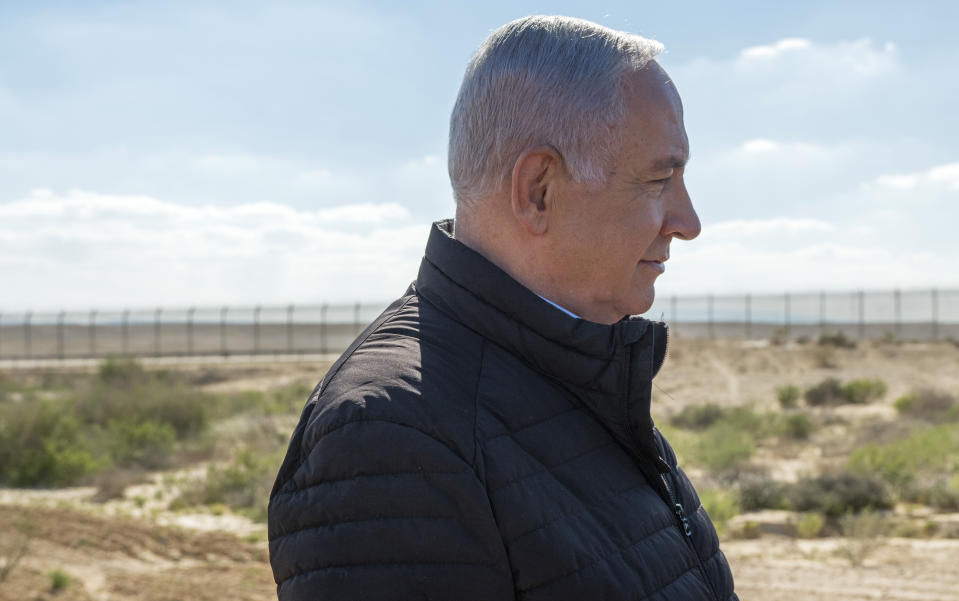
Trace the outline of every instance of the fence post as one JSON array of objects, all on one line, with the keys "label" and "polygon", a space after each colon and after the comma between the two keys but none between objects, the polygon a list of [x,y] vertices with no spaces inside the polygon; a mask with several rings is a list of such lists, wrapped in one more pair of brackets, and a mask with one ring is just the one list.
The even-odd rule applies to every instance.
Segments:
[{"label": "fence post", "polygon": [[671,308],[670,311],[671,314],[670,319],[670,325],[672,330],[672,334],[675,336],[677,332],[678,326],[678,299],[675,294],[671,296],[670,303]]},{"label": "fence post", "polygon": [[24,328],[24,337],[25,354],[27,358],[32,358],[32,331],[31,326],[32,312],[27,311],[25,315]]},{"label": "fence post", "polygon": [[714,315],[713,306],[714,298],[712,294],[707,295],[708,333],[710,339],[714,339]]},{"label": "fence post", "polygon": [[292,303],[287,308],[287,354],[293,354],[293,318],[295,307]]},{"label": "fence post", "polygon": [[129,326],[129,319],[130,311],[129,309],[125,309],[122,314],[121,319],[121,329],[122,343],[121,341],[123,355],[129,355],[129,334],[128,330]]},{"label": "fence post", "polygon": [[57,351],[58,357],[61,361],[65,358],[64,347],[64,329],[65,311],[61,310],[58,315],[57,322]]},{"label": "fence post", "polygon": [[745,296],[745,316],[746,338],[748,340],[752,338],[752,332],[751,309],[751,294],[747,293]]},{"label": "fence post", "polygon": [[325,302],[321,307],[320,314],[320,331],[321,353],[326,354],[328,351],[327,326],[327,314],[328,306]]},{"label": "fence post", "polygon": [[931,293],[932,295],[932,335],[933,341],[937,341],[939,337],[939,314],[938,289],[932,289]]},{"label": "fence post", "polygon": [[819,297],[819,312],[820,316],[819,321],[819,335],[821,336],[825,333],[826,321],[826,292],[821,290]]},{"label": "fence post", "polygon": [[895,331],[896,339],[900,340],[902,336],[901,294],[901,291],[898,289],[894,289],[894,302],[895,324]]},{"label": "fence post", "polygon": [[220,313],[220,347],[221,353],[224,357],[228,355],[226,344],[226,321],[228,310],[228,306],[222,306]]},{"label": "fence post", "polygon": [[361,332],[363,328],[360,322],[360,317],[361,305],[358,301],[354,306],[354,321],[356,332],[357,333]]},{"label": "fence post", "polygon": [[192,306],[188,308],[187,315],[187,354],[191,357],[194,353],[194,316],[196,308]]},{"label": "fence post", "polygon": [[867,337],[866,332],[865,304],[866,296],[864,290],[859,290],[859,339],[864,341]]},{"label": "fence post", "polygon": [[791,319],[791,299],[790,295],[787,291],[784,295],[784,320],[785,340],[787,343],[790,339]]},{"label": "fence post", "polygon": [[253,318],[254,336],[254,355],[259,355],[260,351],[260,338],[259,321],[261,309],[261,305],[256,305],[254,308]]},{"label": "fence post", "polygon": [[161,354],[161,318],[163,310],[161,307],[157,307],[154,313],[154,356],[159,357]]},{"label": "fence post", "polygon": [[96,327],[95,323],[98,310],[94,309],[89,312],[89,323],[88,327],[89,331],[89,351],[91,357],[96,357]]}]

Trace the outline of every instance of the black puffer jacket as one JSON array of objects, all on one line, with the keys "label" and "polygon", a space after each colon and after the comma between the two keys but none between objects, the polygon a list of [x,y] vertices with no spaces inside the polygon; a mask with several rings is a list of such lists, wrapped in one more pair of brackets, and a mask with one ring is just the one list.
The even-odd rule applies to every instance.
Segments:
[{"label": "black puffer jacket", "polygon": [[608,326],[571,318],[541,300],[487,260],[451,237],[449,221],[434,224],[416,283],[360,336],[322,380],[306,405],[271,494],[269,521],[271,561],[281,600],[378,600],[421,599],[457,601],[647,599],[678,601],[735,599],[732,577],[709,519],[668,445],[652,426],[649,411],[651,381],[665,355],[665,325],[633,317]]}]

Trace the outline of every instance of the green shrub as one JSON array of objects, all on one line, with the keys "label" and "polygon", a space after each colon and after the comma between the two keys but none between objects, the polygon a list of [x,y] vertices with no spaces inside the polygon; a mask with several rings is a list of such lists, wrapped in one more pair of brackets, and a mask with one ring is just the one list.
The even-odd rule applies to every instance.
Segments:
[{"label": "green shrub", "polygon": [[740,513],[740,508],[735,496],[726,491],[718,490],[701,490],[699,494],[700,501],[716,528],[718,532],[722,533],[725,527],[726,522]]},{"label": "green shrub", "polygon": [[808,415],[804,413],[794,413],[780,417],[778,423],[778,427],[781,434],[786,437],[798,440],[803,440],[807,439],[812,430],[813,426],[811,421]]},{"label": "green shrub", "polygon": [[880,479],[898,489],[901,493],[917,482],[938,480],[944,474],[953,474],[959,470],[959,430],[953,424],[943,424],[919,429],[901,439],[882,445],[871,443],[852,451],[847,463],[849,470],[855,473]]},{"label": "green shrub", "polygon": [[839,348],[854,349],[857,345],[856,341],[850,340],[840,329],[833,332],[825,332],[820,335],[817,342],[821,346],[829,346]]},{"label": "green shrub", "polygon": [[789,496],[790,505],[794,510],[806,512],[820,512],[831,518],[837,518],[846,513],[857,512],[867,509],[887,509],[892,507],[892,498],[882,482],[872,477],[846,472],[836,475],[826,475],[804,479],[790,487]]},{"label": "green shrub", "polygon": [[101,364],[95,376],[75,391],[65,390],[53,398],[39,397],[28,402],[0,403],[0,483],[16,486],[56,486],[73,484],[92,474],[113,466],[136,465],[149,468],[164,467],[178,440],[192,444],[208,429],[209,409],[213,397],[190,387],[182,377],[165,372],[150,372],[131,359],[108,359]]},{"label": "green shrub", "polygon": [[48,578],[51,592],[58,592],[64,590],[70,586],[72,582],[72,577],[65,571],[61,568],[57,568],[48,573]]},{"label": "green shrub", "polygon": [[299,413],[303,408],[309,396],[314,389],[314,385],[310,383],[302,381],[296,381],[276,389],[271,394],[271,403],[267,410],[272,413]]},{"label": "green shrub", "polygon": [[940,511],[955,512],[959,511],[959,474],[947,481],[939,481],[928,489],[923,500],[926,504]]},{"label": "green shrub", "polygon": [[902,414],[931,421],[936,421],[944,419],[955,419],[957,411],[956,398],[948,393],[927,389],[912,392],[895,400],[893,404],[897,411]]},{"label": "green shrub", "polygon": [[256,453],[253,449],[248,448],[240,451],[231,463],[221,467],[212,466],[208,469],[205,481],[185,491],[176,505],[183,507],[198,504],[215,505],[224,505],[237,510],[258,521],[265,521],[269,496],[277,470],[282,459],[282,449],[278,452],[264,455]]},{"label": "green shrub", "polygon": [[755,449],[752,435],[748,432],[734,427],[728,424],[722,424],[705,430],[696,442],[693,460],[697,463],[714,472],[726,472],[741,468],[752,455]]},{"label": "green shrub", "polygon": [[97,380],[105,385],[123,388],[128,388],[136,384],[144,382],[150,377],[139,362],[132,358],[118,357],[114,356],[106,359],[98,365]]},{"label": "green shrub", "polygon": [[4,427],[0,429],[0,482],[14,486],[63,485],[72,484],[88,473],[102,467],[102,462],[94,458],[89,442],[81,436],[80,424],[69,411],[65,403],[50,401],[34,401],[0,405],[0,422]]},{"label": "green shrub", "polygon": [[786,409],[796,408],[801,393],[800,389],[794,385],[787,385],[777,388],[776,392],[778,401],[781,408]]},{"label": "green shrub", "polygon": [[835,405],[841,403],[843,399],[842,387],[838,379],[832,378],[827,378],[818,384],[806,390],[804,395],[807,405],[814,406]]},{"label": "green shrub", "polygon": [[753,511],[765,509],[783,509],[786,505],[786,486],[763,474],[745,475],[739,479],[738,492],[740,505],[744,511]]},{"label": "green shrub", "polygon": [[814,512],[809,513],[804,513],[796,523],[796,532],[799,537],[804,539],[815,538],[821,534],[825,525],[825,518],[822,513]]},{"label": "green shrub", "polygon": [[149,468],[157,468],[165,466],[176,441],[176,432],[170,424],[151,420],[141,422],[123,421],[113,421],[109,422],[106,432],[111,457],[116,464],[137,464]]},{"label": "green shrub", "polygon": [[108,360],[101,366],[93,386],[79,395],[75,403],[77,414],[83,422],[107,427],[111,421],[133,423],[154,422],[165,423],[172,427],[179,439],[190,437],[203,431],[208,425],[210,408],[214,401],[212,396],[193,388],[181,377],[165,372],[147,372],[137,363],[131,360]]},{"label": "green shrub", "polygon": [[882,398],[885,394],[887,390],[886,384],[882,380],[856,379],[841,386],[841,396],[847,403],[856,404],[864,404]]},{"label": "green shrub", "polygon": [[717,472],[727,472],[741,468],[753,453],[755,449],[754,441],[774,433],[775,414],[770,413],[758,414],[750,407],[722,408],[714,404],[706,404],[697,406],[688,406],[671,420],[672,425],[677,427],[698,430],[697,434],[683,445],[683,455],[687,460]]},{"label": "green shrub", "polygon": [[700,405],[693,405],[684,407],[679,413],[672,417],[670,421],[672,425],[683,428],[700,430],[708,428],[718,421],[724,415],[724,411],[718,404],[711,403]]}]

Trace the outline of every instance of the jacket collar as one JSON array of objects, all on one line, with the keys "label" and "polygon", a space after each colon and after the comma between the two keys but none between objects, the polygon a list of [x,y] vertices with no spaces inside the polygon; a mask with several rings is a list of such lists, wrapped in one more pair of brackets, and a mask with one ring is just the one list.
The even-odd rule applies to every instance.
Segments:
[{"label": "jacket collar", "polygon": [[449,316],[526,361],[535,369],[557,381],[581,400],[614,436],[638,458],[642,457],[664,467],[653,437],[650,409],[651,382],[666,356],[666,325],[636,316],[628,316],[610,326],[568,316],[526,288],[480,254],[452,237],[453,221],[445,220],[433,224],[415,286],[419,294]]}]

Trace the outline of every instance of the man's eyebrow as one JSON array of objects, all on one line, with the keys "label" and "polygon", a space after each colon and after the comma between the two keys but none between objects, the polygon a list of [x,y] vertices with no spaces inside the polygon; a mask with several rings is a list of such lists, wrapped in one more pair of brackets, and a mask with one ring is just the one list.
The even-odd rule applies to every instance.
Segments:
[{"label": "man's eyebrow", "polygon": [[684,167],[688,163],[691,158],[691,154],[684,157],[677,155],[667,157],[661,158],[653,162],[652,169],[659,171],[664,171],[668,169],[676,169]]}]

